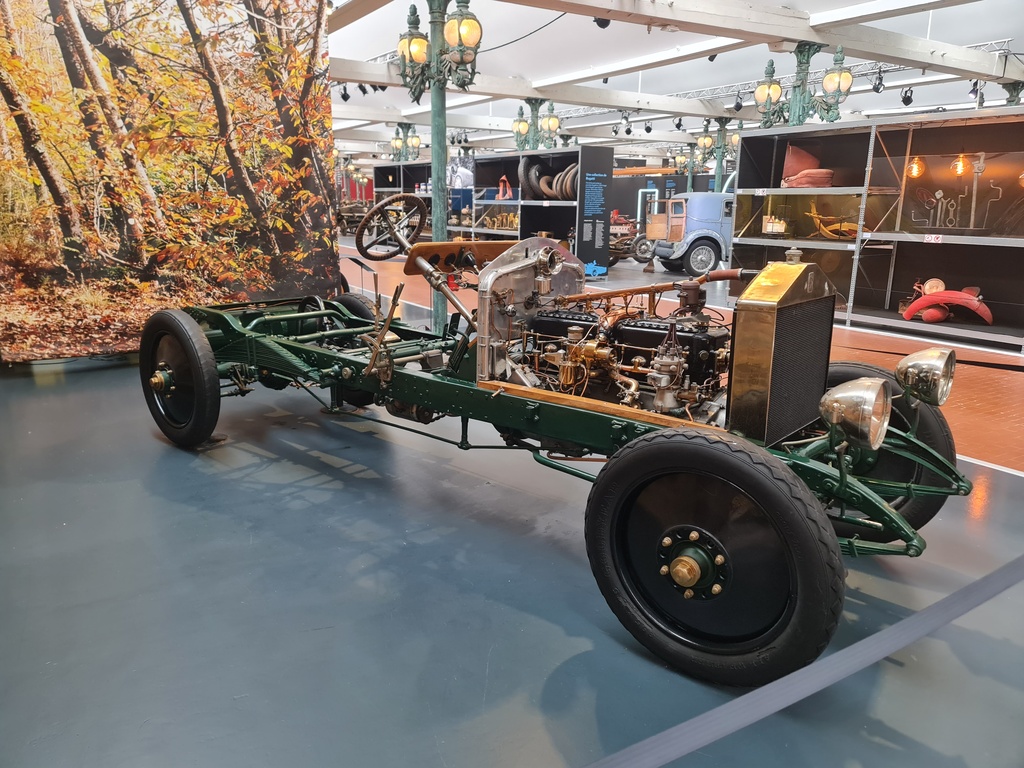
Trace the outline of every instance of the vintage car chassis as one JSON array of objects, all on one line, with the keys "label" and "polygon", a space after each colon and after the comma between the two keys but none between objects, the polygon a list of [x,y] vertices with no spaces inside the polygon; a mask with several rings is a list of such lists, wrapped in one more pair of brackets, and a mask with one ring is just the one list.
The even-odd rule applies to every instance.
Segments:
[{"label": "vintage car chassis", "polygon": [[[518,243],[422,243],[409,248],[405,273],[422,276],[456,308],[442,333],[421,330],[395,319],[401,284],[386,315],[351,294],[162,311],[150,318],[139,347],[141,380],[149,409],[161,430],[180,447],[193,448],[211,437],[223,397],[247,395],[256,382],[273,389],[297,386],[320,400],[325,410],[372,418],[371,404],[418,425],[403,427],[442,440],[423,426],[445,416],[461,419],[460,449],[474,448],[467,436],[471,419],[496,425],[506,448],[528,450],[540,464],[593,482],[586,515],[587,550],[598,584],[613,611],[637,640],[668,664],[690,675],[727,685],[762,685],[813,661],[826,646],[841,616],[845,575],[839,555],[922,554],[926,545],[916,528],[932,517],[948,495],[967,495],[972,486],[956,468],[952,439],[934,401],[945,399],[952,376],[952,352],[929,351],[909,362],[900,377],[854,363],[822,365],[819,383],[770,402],[760,365],[785,369],[787,351],[775,349],[773,362],[741,351],[756,350],[771,312],[785,310],[793,290],[808,291],[808,308],[835,294],[813,264],[776,265],[760,275],[736,271],[626,291],[583,291],[583,267],[554,241],[536,238]],[[731,332],[703,309],[704,280],[748,279],[751,310],[738,310]],[[815,421],[796,413],[784,439],[760,435],[790,403],[797,402],[823,414]],[[831,339],[830,311],[799,322]],[[479,309],[470,312],[452,290],[456,285],[479,291]],[[656,312],[659,297],[678,294],[680,307],[662,317]],[[597,475],[584,471],[577,459],[607,457]],[[774,331],[784,347],[787,333]],[[882,429],[874,438],[861,430]]]}]

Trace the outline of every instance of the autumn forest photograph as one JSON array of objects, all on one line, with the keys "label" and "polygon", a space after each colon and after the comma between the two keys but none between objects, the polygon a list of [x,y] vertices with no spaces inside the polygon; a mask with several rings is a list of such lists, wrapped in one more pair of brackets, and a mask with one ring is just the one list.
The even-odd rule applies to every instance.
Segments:
[{"label": "autumn forest photograph", "polygon": [[326,2],[300,3],[294,0],[163,0],[155,4],[105,0],[0,0],[0,347],[3,363],[123,353],[137,350],[140,327],[156,308],[255,299],[330,289],[339,280],[334,244],[333,154],[325,38]]}]

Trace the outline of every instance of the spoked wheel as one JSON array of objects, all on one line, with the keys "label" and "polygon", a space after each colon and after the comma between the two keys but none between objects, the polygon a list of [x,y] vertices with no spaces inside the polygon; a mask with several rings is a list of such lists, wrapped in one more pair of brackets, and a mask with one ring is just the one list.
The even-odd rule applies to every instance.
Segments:
[{"label": "spoked wheel", "polygon": [[708,240],[698,240],[689,246],[682,258],[682,263],[687,273],[694,277],[699,277],[711,271],[719,262],[721,254],[718,244]]},{"label": "spoked wheel", "polygon": [[668,664],[689,675],[728,685],[755,686],[769,682],[812,662],[827,645],[836,628],[844,597],[844,574],[838,544],[818,501],[786,465],[759,447],[732,437],[704,430],[680,428],[638,438],[617,452],[600,472],[589,496],[585,526],[588,555],[597,581],[613,612],[638,641]]},{"label": "spoked wheel", "polygon": [[174,443],[185,448],[195,447],[209,438],[218,422],[220,404],[220,392],[216,361],[207,336],[192,317],[180,310],[164,310],[156,313],[147,321],[141,337],[139,365],[142,386],[148,407],[158,427]]},{"label": "spoked wheel", "polygon": [[408,250],[422,232],[428,219],[425,201],[414,195],[400,194],[384,199],[370,210],[357,226],[355,234],[355,244],[359,253],[369,260],[382,261]]},{"label": "spoked wheel", "polygon": [[643,235],[638,235],[633,242],[632,249],[632,258],[638,262],[643,263],[648,263],[654,257],[654,242],[650,241]]},{"label": "spoked wheel", "polygon": [[[914,461],[889,451],[884,443],[877,453],[866,449],[855,449],[852,471],[858,476],[907,484],[944,485],[943,479]],[[827,386],[831,387],[861,377],[877,377],[885,380],[893,398],[890,425],[906,433],[915,420],[914,409],[890,371],[870,364],[842,361],[829,365]],[[916,437],[952,464],[956,465],[956,451],[952,433],[939,407],[918,403]],[[935,516],[947,499],[947,495],[927,496],[883,496],[889,505],[899,512],[912,527],[919,530]],[[862,539],[879,542],[889,542],[897,537],[889,530],[879,530],[833,521],[833,527],[838,535],[846,537],[858,536]],[[848,505],[846,514],[857,512]]]}]

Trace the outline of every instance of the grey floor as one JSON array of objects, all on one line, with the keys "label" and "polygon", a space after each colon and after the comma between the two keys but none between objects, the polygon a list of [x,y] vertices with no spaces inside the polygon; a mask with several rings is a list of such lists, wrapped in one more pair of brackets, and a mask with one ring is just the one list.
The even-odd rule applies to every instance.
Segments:
[{"label": "grey floor", "polygon": [[[136,369],[128,366],[38,366],[0,382],[0,767],[409,766],[443,768],[582,766],[736,698],[740,694],[687,679],[664,668],[633,641],[606,607],[588,568],[582,532],[587,485],[506,451],[468,451],[346,416],[326,417],[305,393],[264,391],[225,401],[218,432],[226,439],[200,452],[179,451],[159,435],[143,403]],[[1024,583],[887,659],[675,763],[686,766],[1004,768],[1024,767]],[[971,498],[951,501],[925,531],[930,547],[921,559],[851,560],[845,617],[827,655],[865,638],[989,573],[1024,552],[1024,478],[966,463],[977,489]],[[473,439],[491,443],[490,427],[480,426]]]}]

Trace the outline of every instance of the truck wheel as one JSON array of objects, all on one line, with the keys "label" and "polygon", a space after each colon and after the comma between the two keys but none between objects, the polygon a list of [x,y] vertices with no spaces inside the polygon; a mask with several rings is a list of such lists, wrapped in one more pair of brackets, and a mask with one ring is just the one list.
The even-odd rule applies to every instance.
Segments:
[{"label": "truck wheel", "polygon": [[638,641],[666,663],[689,675],[725,685],[754,686],[768,683],[813,661],[826,647],[836,629],[844,598],[844,571],[837,542],[820,504],[807,487],[786,465],[760,447],[734,437],[703,429],[677,428],[640,437],[619,450],[601,470],[589,496],[585,524],[587,551],[595,577],[614,614]]},{"label": "truck wheel", "polygon": [[216,361],[207,336],[191,316],[180,310],[163,310],[153,314],[144,327],[140,343],[139,366],[141,381],[147,405],[158,427],[173,442],[182,448],[192,448],[206,441],[212,433],[219,417],[220,389]]},{"label": "truck wheel", "polygon": [[713,270],[720,260],[721,250],[716,242],[709,240],[697,240],[688,247],[683,256],[681,261],[687,273],[694,277],[699,277]]},{"label": "truck wheel", "polygon": [[662,259],[661,262],[666,271],[673,273],[682,273],[685,268],[683,263],[678,260],[672,260]]},{"label": "truck wheel", "polygon": [[357,293],[345,293],[336,297],[335,301],[358,318],[370,321],[374,321],[376,316],[376,308],[374,302],[365,295]]},{"label": "truck wheel", "polygon": [[[942,478],[917,463],[887,451],[884,443],[878,452],[860,450],[852,471],[858,476],[907,483],[931,485],[943,485]],[[878,377],[886,381],[893,397],[890,424],[902,431],[907,431],[912,423],[913,410],[906,397],[897,397],[902,391],[891,372],[881,367],[859,362],[842,361],[830,364],[827,379],[827,386],[831,387],[861,377]],[[919,419],[916,437],[952,464],[956,465],[956,451],[953,436],[946,420],[939,407],[918,403]],[[948,496],[883,497],[914,528],[919,530],[935,516]],[[893,541],[897,536],[888,530],[878,531],[858,526],[833,521],[833,526],[838,536],[849,537],[856,535],[865,540],[880,542]],[[847,505],[848,512],[853,508]]]}]

